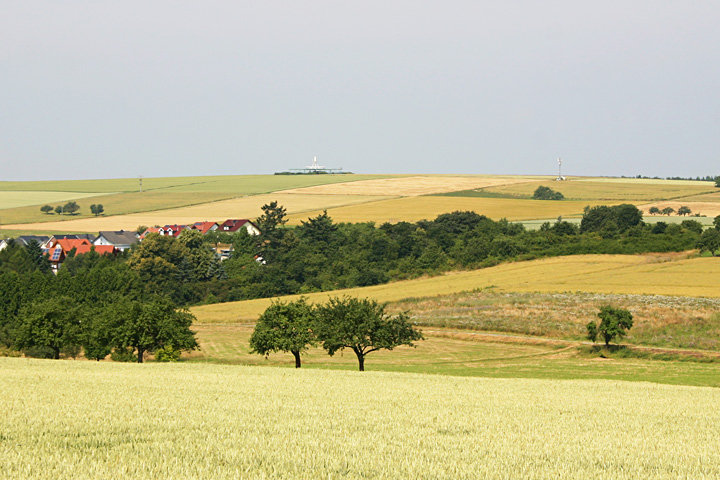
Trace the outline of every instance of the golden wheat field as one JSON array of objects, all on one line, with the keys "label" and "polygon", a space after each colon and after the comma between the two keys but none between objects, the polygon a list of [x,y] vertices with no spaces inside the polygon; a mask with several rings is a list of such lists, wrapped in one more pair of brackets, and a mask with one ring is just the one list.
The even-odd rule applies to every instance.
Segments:
[{"label": "golden wheat field", "polygon": [[[482,289],[491,289],[496,292],[543,292],[547,293],[580,292],[661,295],[718,298],[720,294],[720,257],[709,258],[705,257],[687,258],[678,254],[646,254],[642,255],[583,255],[549,258],[525,262],[509,263],[473,271],[453,272],[435,277],[428,277],[374,286],[308,294],[304,295],[313,303],[325,302],[330,296],[366,296],[381,302],[395,302],[408,298],[424,298]],[[229,323],[255,320],[270,304],[271,299],[258,299],[245,301],[192,307],[192,311],[200,323]],[[291,299],[300,297],[296,295],[285,297]]]},{"label": "golden wheat field", "polygon": [[539,177],[507,176],[464,176],[432,175],[430,176],[412,176],[400,178],[393,178],[377,179],[321,185],[282,191],[277,193],[291,193],[335,195],[408,196],[415,196],[482,188],[494,186],[531,182]]},{"label": "golden wheat field", "polygon": [[107,362],[53,361],[0,358],[0,471],[7,480],[143,478],[231,479],[244,478],[399,478],[438,479],[513,478],[608,479],[717,478],[720,474],[718,389],[607,381],[466,378],[409,374],[307,370],[191,364],[119,364]]}]

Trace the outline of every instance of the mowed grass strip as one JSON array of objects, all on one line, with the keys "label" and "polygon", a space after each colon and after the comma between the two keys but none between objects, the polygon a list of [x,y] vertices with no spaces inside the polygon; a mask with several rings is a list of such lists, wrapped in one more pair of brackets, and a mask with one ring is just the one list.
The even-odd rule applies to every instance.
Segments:
[{"label": "mowed grass strip", "polygon": [[641,181],[637,179],[616,179],[611,182],[600,179],[577,179],[571,178],[565,181],[543,181],[520,183],[498,186],[490,186],[481,191],[512,196],[530,197],[539,186],[547,186],[561,193],[569,200],[620,202],[632,203],[671,199],[701,194],[713,191],[715,185],[711,182],[687,182],[667,180],[662,182],[650,181]]},{"label": "mowed grass strip", "polygon": [[[336,206],[364,203],[377,199],[377,197],[350,195],[342,196],[287,194],[268,194],[236,198],[170,209],[114,216],[66,219],[62,221],[16,225],[6,225],[6,228],[47,230],[51,229],[85,232],[96,232],[102,230],[134,230],[141,225],[148,226],[172,224],[189,224],[200,221],[224,221],[230,218],[245,218],[254,220],[263,213],[261,207],[266,204],[275,201],[286,208],[291,224],[299,224],[311,215],[315,216],[319,210]],[[156,195],[172,195],[191,203],[204,195],[218,195],[215,194],[158,193]],[[112,204],[103,204],[106,211],[111,212]]]},{"label": "mowed grass strip", "polygon": [[376,372],[352,372],[194,364],[116,364],[108,362],[48,361],[0,358],[0,430],[2,434],[0,465],[5,479],[40,480],[62,478],[428,478],[496,478],[499,472],[508,478],[609,479],[717,478],[720,474],[720,452],[717,448],[720,389],[608,381],[580,381],[468,378]]},{"label": "mowed grass strip", "polygon": [[[433,297],[475,290],[490,289],[497,292],[543,292],[548,293],[585,292],[620,294],[688,296],[715,298],[720,297],[720,258],[699,257],[687,258],[675,255],[648,254],[644,255],[582,255],[550,258],[524,262],[508,263],[489,268],[448,274],[367,287],[309,294],[305,295],[312,303],[324,303],[329,297],[346,295],[372,298],[380,302],[394,302],[409,298]],[[198,306],[191,309],[200,323],[232,323],[254,321],[270,305],[271,299],[258,299],[247,301]],[[283,299],[296,299],[299,295],[283,297]]]},{"label": "mowed grass strip", "polygon": [[[383,200],[364,204],[333,208],[327,208],[328,214],[336,222],[374,222],[378,225],[386,222],[395,223],[403,221],[414,222],[425,219],[432,220],[441,214],[456,211],[473,211],[496,220],[504,218],[512,221],[542,219],[582,215],[584,207],[607,203],[587,201],[549,201],[495,198],[481,198],[434,196],[420,196]],[[322,213],[322,209],[309,213],[310,217]]]},{"label": "mowed grass strip", "polygon": [[[366,359],[368,368],[385,370],[397,368],[420,372],[425,367],[444,365],[451,371],[462,371],[481,362],[498,359],[505,359],[552,354],[557,349],[547,344],[500,342],[494,342],[486,338],[484,342],[467,341],[467,336],[457,336],[450,332],[434,329],[425,333],[426,340],[418,342],[416,347],[400,346],[391,351],[381,350],[368,355]],[[251,352],[249,341],[254,329],[254,325],[222,324],[196,324],[191,329],[196,332],[201,349],[188,357],[193,361],[229,363],[248,365],[281,366],[294,367],[294,360],[291,354],[281,353],[271,354],[266,357]],[[303,367],[357,369],[357,358],[350,349],[331,357],[321,348],[310,348],[302,357]]]}]

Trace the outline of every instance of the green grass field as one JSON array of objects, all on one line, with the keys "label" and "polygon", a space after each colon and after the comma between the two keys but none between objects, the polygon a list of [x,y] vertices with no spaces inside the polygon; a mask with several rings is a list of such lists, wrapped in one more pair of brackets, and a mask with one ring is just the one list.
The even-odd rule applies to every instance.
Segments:
[{"label": "green grass field", "polygon": [[0,358],[0,469],[7,480],[134,478],[411,478],[427,479],[464,478],[613,478],[626,479],[715,478],[720,476],[720,452],[716,447],[720,414],[720,389],[611,381],[465,378],[379,372],[322,371],[198,364],[121,364],[81,361],[46,361]]}]

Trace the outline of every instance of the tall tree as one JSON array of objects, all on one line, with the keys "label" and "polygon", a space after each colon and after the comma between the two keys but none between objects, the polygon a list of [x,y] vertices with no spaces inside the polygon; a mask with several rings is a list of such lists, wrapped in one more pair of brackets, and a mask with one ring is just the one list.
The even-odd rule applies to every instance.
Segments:
[{"label": "tall tree", "polygon": [[19,315],[21,319],[16,336],[16,344],[19,349],[24,349],[34,347],[45,347],[51,349],[53,353],[53,358],[59,359],[62,349],[79,347],[81,340],[83,309],[68,297],[57,297],[25,305]]},{"label": "tall tree", "polygon": [[178,310],[174,304],[168,298],[156,297],[148,301],[123,301],[113,304],[108,311],[108,315],[112,330],[113,345],[117,348],[123,349],[129,347],[136,351],[138,363],[142,363],[146,353],[154,351],[159,348],[170,346],[175,350],[189,351],[198,347],[194,334],[190,329],[194,316],[186,310]]},{"label": "tall tree", "polygon": [[315,344],[315,335],[312,329],[314,316],[312,306],[308,304],[304,297],[292,302],[273,302],[259,318],[250,340],[250,344],[253,353],[264,355],[274,352],[289,352],[293,354],[296,368],[301,368],[301,360],[300,355],[310,346]]},{"label": "tall tree", "polygon": [[316,330],[318,339],[331,356],[339,350],[350,347],[357,356],[360,371],[364,371],[364,362],[367,354],[382,349],[391,350],[400,345],[416,346],[413,342],[424,339],[421,332],[415,329],[410,323],[406,314],[402,313],[395,316],[389,316],[385,311],[385,306],[370,299],[359,299],[347,296],[342,298],[332,298],[325,304],[317,307],[317,319]]},{"label": "tall tree", "polygon": [[633,317],[630,311],[620,308],[615,308],[609,305],[603,305],[597,315],[600,320],[599,326],[594,320],[587,324],[588,339],[595,342],[599,336],[604,340],[606,346],[609,346],[609,342],[616,338],[622,338],[633,325]]}]

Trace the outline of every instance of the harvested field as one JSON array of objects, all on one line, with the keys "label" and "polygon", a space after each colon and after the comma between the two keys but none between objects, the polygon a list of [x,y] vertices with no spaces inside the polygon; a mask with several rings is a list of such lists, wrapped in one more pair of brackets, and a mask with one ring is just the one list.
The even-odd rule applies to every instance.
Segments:
[{"label": "harvested field", "polygon": [[631,179],[621,179],[629,181],[602,181],[602,179],[570,179],[561,182],[545,181],[489,187],[482,190],[486,192],[509,195],[531,197],[537,187],[543,185],[561,193],[569,200],[585,200],[635,203],[658,200],[662,200],[701,194],[713,190],[714,184],[707,182],[678,182],[674,181],[650,182],[642,182]]},{"label": "harvested field", "polygon": [[[648,254],[644,255],[580,255],[504,264],[474,271],[456,272],[434,277],[416,279],[368,287],[309,294],[305,296],[312,302],[324,302],[331,296],[351,295],[373,298],[381,302],[395,302],[409,298],[432,297],[476,290],[490,290],[496,292],[538,292],[549,293],[588,292],[610,294],[662,295],[720,298],[720,257],[699,257],[691,258],[678,254]],[[270,305],[270,299],[247,300],[249,301],[199,306],[191,309],[201,323],[228,323],[254,321]],[[292,300],[300,296],[288,296]]]},{"label": "harvested field", "polygon": [[280,193],[292,193],[334,195],[407,196],[416,196],[501,185],[525,183],[538,177],[506,176],[448,176],[434,175],[432,176],[418,176],[346,182],[288,190]]},{"label": "harvested field", "polygon": [[[690,216],[680,217],[683,219],[693,219],[693,215],[698,214],[707,217],[714,217],[720,214],[720,200],[716,202],[705,201],[705,202],[678,200],[673,201],[655,202],[654,203],[639,205],[638,208],[642,210],[645,216],[653,217],[649,212],[650,207],[656,207],[661,210],[667,207],[673,208],[676,212],[680,206],[686,206],[690,208],[692,212]],[[664,217],[661,215],[654,215],[658,218]],[[673,216],[677,216],[674,212]]]},{"label": "harvested field", "polygon": [[[330,216],[335,222],[374,222],[379,225],[385,222],[396,223],[401,221],[414,222],[425,219],[430,220],[441,214],[456,211],[474,211],[496,220],[505,218],[511,221],[556,218],[560,216],[581,216],[586,205],[608,204],[605,202],[579,201],[550,201],[492,198],[449,197],[443,196],[421,196],[419,197],[406,197],[356,205],[327,209]],[[323,210],[311,211],[308,216],[315,216]]]},{"label": "harvested field", "polygon": [[[299,224],[301,220],[307,220],[309,211],[314,217],[322,209],[333,206],[343,206],[377,200],[377,197],[346,195],[333,196],[289,194],[269,194],[267,195],[257,195],[178,208],[118,216],[85,218],[55,222],[15,225],[5,225],[5,228],[12,228],[30,230],[56,230],[86,232],[96,232],[102,230],[134,230],[140,225],[150,226],[172,224],[186,224],[201,221],[223,221],[229,218],[243,218],[254,219],[262,214],[261,206],[276,200],[287,209],[291,223]],[[173,193],[191,202],[197,195]]]}]

